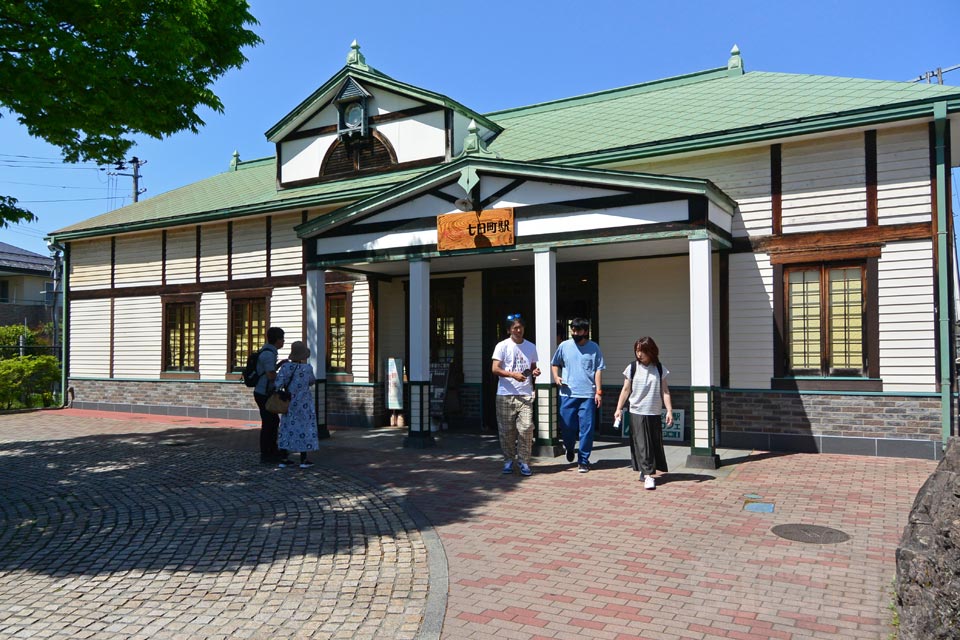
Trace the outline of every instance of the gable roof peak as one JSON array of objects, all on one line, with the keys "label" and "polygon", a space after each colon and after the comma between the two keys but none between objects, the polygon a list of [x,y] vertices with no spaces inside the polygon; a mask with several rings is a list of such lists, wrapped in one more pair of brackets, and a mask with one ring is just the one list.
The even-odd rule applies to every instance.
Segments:
[{"label": "gable roof peak", "polygon": [[744,71],[745,71],[740,50],[738,45],[734,44],[730,52],[730,58],[728,59],[727,66],[728,76],[732,76],[743,75]]},{"label": "gable roof peak", "polygon": [[347,66],[369,71],[370,67],[366,64],[364,55],[360,51],[360,46],[355,38],[350,46],[351,46],[351,50],[347,55],[346,62]]}]

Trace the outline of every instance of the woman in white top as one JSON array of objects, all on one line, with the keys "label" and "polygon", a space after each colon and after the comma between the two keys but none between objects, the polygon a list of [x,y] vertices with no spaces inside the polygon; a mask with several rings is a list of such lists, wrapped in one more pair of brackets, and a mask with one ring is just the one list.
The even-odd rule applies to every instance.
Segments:
[{"label": "woman in white top", "polygon": [[655,477],[656,471],[667,472],[668,468],[663,447],[661,413],[665,406],[667,424],[672,425],[672,401],[666,378],[670,372],[659,362],[659,349],[651,337],[641,337],[635,344],[636,361],[627,366],[623,373],[625,379],[617,404],[615,415],[617,422],[621,419],[625,403],[629,402],[631,441],[631,456],[633,469],[640,472],[639,479],[644,482],[645,489],[656,489]]}]

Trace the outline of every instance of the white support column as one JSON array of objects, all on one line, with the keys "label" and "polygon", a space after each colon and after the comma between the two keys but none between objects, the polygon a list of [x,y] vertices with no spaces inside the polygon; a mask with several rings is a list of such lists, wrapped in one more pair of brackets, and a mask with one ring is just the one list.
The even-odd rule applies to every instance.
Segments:
[{"label": "white support column", "polygon": [[415,260],[409,261],[409,360],[408,369],[410,389],[410,411],[408,435],[404,443],[406,447],[422,448],[435,445],[430,427],[429,402],[430,390],[429,354],[430,342],[430,264],[428,260]]},{"label": "white support column", "polygon": [[690,341],[691,363],[691,452],[687,460],[687,467],[715,469],[719,467],[719,457],[715,454],[713,431],[713,341],[713,281],[712,244],[710,238],[690,238],[689,244],[690,318],[691,337]]},{"label": "white support column", "polygon": [[326,381],[326,336],[324,329],[327,323],[325,297],[325,271],[321,269],[308,270],[306,277],[306,343],[311,352],[309,363],[313,369],[317,382],[315,389],[315,395],[318,435],[322,438],[330,437],[326,417],[327,392]]},{"label": "white support column", "polygon": [[556,323],[556,249],[551,249],[535,250],[534,256],[535,274],[535,312],[536,322],[535,331],[538,356],[538,365],[542,373],[536,382],[536,430],[535,451],[538,456],[552,456],[559,455],[561,449],[557,435],[557,392],[552,376],[550,361],[557,346]]}]

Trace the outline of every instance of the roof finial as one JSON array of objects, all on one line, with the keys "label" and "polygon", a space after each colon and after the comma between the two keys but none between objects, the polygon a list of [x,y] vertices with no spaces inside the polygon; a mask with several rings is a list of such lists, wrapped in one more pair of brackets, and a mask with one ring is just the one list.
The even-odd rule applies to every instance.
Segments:
[{"label": "roof finial", "polygon": [[240,162],[240,155],[238,151],[239,150],[235,150],[232,155],[232,159],[230,165],[230,169],[234,171],[238,170],[238,166]]},{"label": "roof finial", "polygon": [[351,45],[351,50],[347,56],[347,65],[365,70],[369,70],[369,68],[365,61],[365,58],[360,51],[360,46],[355,38]]},{"label": "roof finial", "polygon": [[485,143],[479,134],[479,128],[474,119],[471,119],[467,128],[467,134],[464,139],[462,155],[478,155],[495,156],[496,154],[487,150]]},{"label": "roof finial", "polygon": [[735,44],[734,44],[730,52],[730,57],[727,64],[728,76],[743,75],[744,71],[743,61],[741,55],[739,47]]}]

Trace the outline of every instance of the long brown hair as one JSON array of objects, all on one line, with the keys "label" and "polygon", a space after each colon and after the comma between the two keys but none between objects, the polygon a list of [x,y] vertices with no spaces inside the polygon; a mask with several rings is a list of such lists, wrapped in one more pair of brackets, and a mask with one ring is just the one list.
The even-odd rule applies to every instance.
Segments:
[{"label": "long brown hair", "polygon": [[636,357],[636,352],[639,351],[647,355],[650,359],[651,363],[655,364],[659,362],[659,349],[654,340],[648,336],[644,336],[636,341],[634,347],[634,354]]}]

